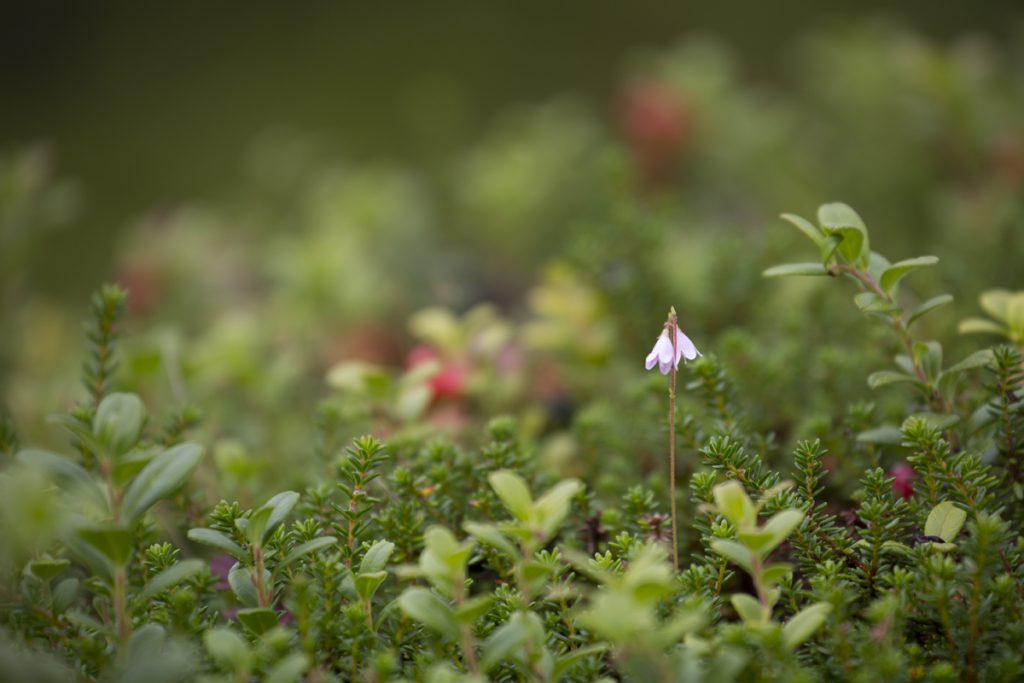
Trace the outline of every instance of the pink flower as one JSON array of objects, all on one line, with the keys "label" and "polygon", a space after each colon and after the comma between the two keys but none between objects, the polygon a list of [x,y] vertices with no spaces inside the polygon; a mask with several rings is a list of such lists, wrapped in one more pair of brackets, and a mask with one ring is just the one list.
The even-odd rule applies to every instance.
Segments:
[{"label": "pink flower", "polygon": [[651,370],[657,364],[662,374],[668,374],[674,366],[677,370],[681,358],[690,361],[701,355],[691,340],[676,326],[675,328],[676,338],[675,349],[666,329],[662,332],[650,353],[646,358],[646,369]]}]

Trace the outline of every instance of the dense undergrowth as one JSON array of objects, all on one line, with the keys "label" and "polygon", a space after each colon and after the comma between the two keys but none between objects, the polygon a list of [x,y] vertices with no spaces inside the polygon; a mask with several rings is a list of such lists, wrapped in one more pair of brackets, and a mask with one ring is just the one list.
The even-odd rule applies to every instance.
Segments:
[{"label": "dense undergrowth", "polygon": [[[283,491],[253,505],[223,500],[207,508],[192,479],[205,449],[187,438],[195,418],[188,410],[156,420],[135,394],[114,392],[125,291],[112,285],[96,292],[87,331],[90,352],[81,377],[89,398],[50,420],[71,438],[69,454],[18,446],[14,426],[3,424],[4,628],[3,668],[26,680],[182,680],[418,680],[722,680],[753,679],[1016,680],[1024,674],[1019,647],[1024,621],[1021,463],[1024,453],[1021,351],[1010,344],[981,350],[947,367],[940,343],[916,340],[912,323],[947,300],[942,294],[906,311],[898,289],[904,277],[936,260],[925,256],[893,263],[869,248],[867,229],[849,206],[832,204],[821,207],[817,223],[788,216],[820,249],[820,260],[774,267],[766,275],[845,275],[861,289],[855,304],[890,327],[906,348],[891,370],[878,370],[867,379],[873,387],[906,384],[915,391],[901,426],[844,430],[828,448],[820,439],[798,441],[790,458],[778,454],[769,435],[749,430],[727,374],[711,352],[692,365],[690,389],[703,396],[704,410],[682,410],[676,436],[696,450],[684,523],[684,562],[676,571],[667,557],[671,530],[662,497],[639,485],[610,496],[575,478],[552,477],[507,417],[490,421],[483,446],[466,450],[443,438],[358,438],[342,446],[330,407],[320,422],[320,472],[303,491]],[[888,448],[904,454],[916,476],[899,484],[878,465]],[[825,495],[830,471],[861,470],[848,495]],[[438,378],[437,365],[421,367],[423,377]]]},{"label": "dense undergrowth", "polygon": [[[943,49],[885,28],[811,38],[797,52],[799,85],[782,93],[745,84],[725,51],[704,41],[643,58],[634,67],[614,130],[580,103],[558,102],[512,117],[428,182],[411,169],[335,167],[295,139],[259,145],[238,195],[156,216],[128,232],[116,258],[118,281],[93,294],[83,340],[57,304],[34,292],[25,263],[74,212],[73,187],[54,177],[34,150],[0,162],[0,225],[4,332],[0,342],[0,674],[8,680],[160,681],[609,680],[654,681],[806,680],[1009,681],[1024,678],[1024,537],[1024,365],[1024,295],[992,286],[1020,287],[1024,174],[1020,54],[970,41]],[[668,480],[665,378],[641,366],[670,305],[704,356],[680,367],[675,418],[676,488]],[[811,219],[789,214],[776,226],[769,216],[835,194],[851,198],[874,229],[846,204],[825,203]],[[671,489],[677,489],[680,567],[672,567]]]}]

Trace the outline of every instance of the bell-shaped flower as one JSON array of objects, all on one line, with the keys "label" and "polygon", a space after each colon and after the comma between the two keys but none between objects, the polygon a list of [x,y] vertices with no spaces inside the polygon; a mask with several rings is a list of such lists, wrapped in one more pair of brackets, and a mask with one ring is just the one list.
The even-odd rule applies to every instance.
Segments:
[{"label": "bell-shaped flower", "polygon": [[667,330],[664,330],[657,340],[652,350],[646,358],[646,369],[651,370],[656,364],[662,374],[667,374],[674,368],[678,369],[678,365],[681,359],[689,361],[694,359],[701,355],[691,340],[677,326],[675,327],[676,341],[674,348]]}]

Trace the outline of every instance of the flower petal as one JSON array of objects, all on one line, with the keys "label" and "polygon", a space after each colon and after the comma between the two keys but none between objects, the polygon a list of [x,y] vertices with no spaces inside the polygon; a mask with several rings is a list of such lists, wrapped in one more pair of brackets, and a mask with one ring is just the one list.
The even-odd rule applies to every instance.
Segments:
[{"label": "flower petal", "polygon": [[658,361],[658,354],[656,346],[645,359],[645,365],[647,370],[651,370],[655,365]]},{"label": "flower petal", "polygon": [[677,327],[676,330],[676,341],[677,355],[680,355],[688,361],[692,360],[701,355],[691,340]]},{"label": "flower petal", "polygon": [[659,370],[663,375],[667,375],[672,370],[673,364],[671,358],[665,361],[659,361]]},{"label": "flower petal", "polygon": [[658,339],[653,350],[657,352],[658,359],[660,364],[663,364],[672,362],[674,353],[672,342],[667,335],[663,333]]}]

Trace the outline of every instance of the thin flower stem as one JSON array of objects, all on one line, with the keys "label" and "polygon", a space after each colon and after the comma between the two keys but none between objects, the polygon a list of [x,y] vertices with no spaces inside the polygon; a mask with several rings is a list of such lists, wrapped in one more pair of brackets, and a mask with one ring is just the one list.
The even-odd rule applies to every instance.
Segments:
[{"label": "thin flower stem", "polygon": [[669,395],[669,480],[672,535],[673,565],[677,570],[679,568],[677,518],[675,436],[676,428],[676,413],[675,406],[677,379],[677,369],[675,361],[678,357],[677,352],[678,341],[676,331],[678,323],[674,307],[670,312],[667,324],[673,350],[673,363],[671,367]]}]

